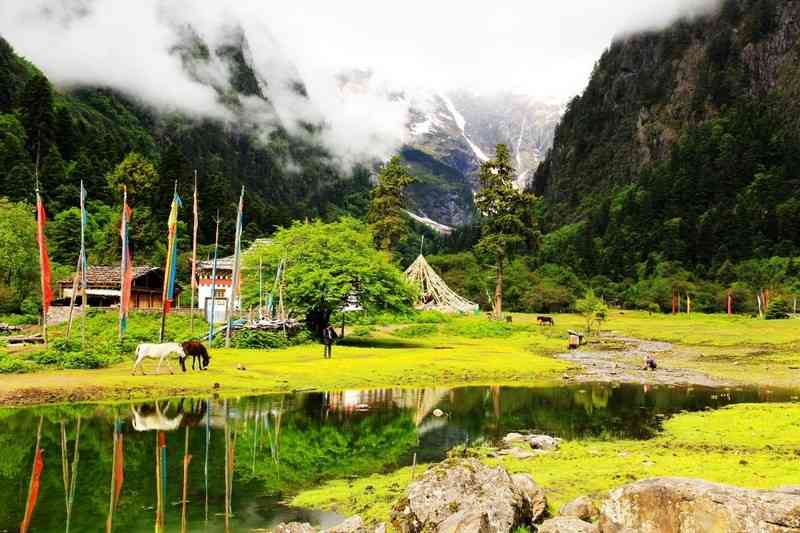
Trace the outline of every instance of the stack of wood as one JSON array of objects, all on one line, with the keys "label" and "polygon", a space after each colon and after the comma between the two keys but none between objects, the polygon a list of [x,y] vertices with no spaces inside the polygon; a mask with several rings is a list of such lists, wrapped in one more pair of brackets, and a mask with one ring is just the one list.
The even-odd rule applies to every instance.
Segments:
[{"label": "stack of wood", "polygon": [[20,326],[16,326],[3,323],[0,323],[0,335],[7,335],[16,332],[21,331],[22,328]]},{"label": "stack of wood", "polygon": [[271,331],[273,332],[284,331],[291,334],[299,331],[304,327],[303,323],[293,318],[279,319],[268,319],[264,318],[250,321],[245,324],[244,329],[252,330]]}]

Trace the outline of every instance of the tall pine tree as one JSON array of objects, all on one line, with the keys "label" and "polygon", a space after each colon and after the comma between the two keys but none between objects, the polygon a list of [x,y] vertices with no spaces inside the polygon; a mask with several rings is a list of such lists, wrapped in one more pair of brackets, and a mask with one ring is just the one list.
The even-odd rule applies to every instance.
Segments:
[{"label": "tall pine tree", "polygon": [[493,316],[499,319],[502,315],[503,279],[503,270],[506,263],[515,250],[527,243],[533,244],[536,228],[532,217],[535,198],[532,194],[515,189],[513,180],[515,173],[507,146],[503,144],[497,144],[495,159],[482,163],[479,174],[481,190],[475,197],[475,205],[483,217],[481,238],[476,247],[477,252],[491,256],[494,260],[496,269],[495,290],[493,301]]},{"label": "tall pine tree", "polygon": [[376,246],[383,251],[392,252],[407,232],[407,220],[404,210],[406,206],[406,199],[405,190],[414,180],[399,156],[395,156],[382,168],[378,176],[378,183],[372,191],[368,216],[368,220],[374,235]]}]

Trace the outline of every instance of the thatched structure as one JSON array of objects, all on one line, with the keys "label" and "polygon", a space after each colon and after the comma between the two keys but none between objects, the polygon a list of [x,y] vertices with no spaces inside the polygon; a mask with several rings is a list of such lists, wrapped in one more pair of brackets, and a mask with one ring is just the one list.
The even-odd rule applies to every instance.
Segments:
[{"label": "thatched structure", "polygon": [[405,273],[409,280],[420,288],[421,298],[416,307],[420,309],[430,309],[450,313],[473,313],[478,310],[478,304],[472,302],[453,292],[427,262],[422,254],[409,266]]}]

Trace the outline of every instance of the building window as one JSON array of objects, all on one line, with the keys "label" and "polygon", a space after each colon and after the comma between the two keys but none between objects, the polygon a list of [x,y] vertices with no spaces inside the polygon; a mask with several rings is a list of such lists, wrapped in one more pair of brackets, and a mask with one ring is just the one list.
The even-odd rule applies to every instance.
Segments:
[{"label": "building window", "polygon": [[215,293],[214,297],[218,299],[224,299],[226,296],[225,291],[226,293],[225,289],[215,289]]}]

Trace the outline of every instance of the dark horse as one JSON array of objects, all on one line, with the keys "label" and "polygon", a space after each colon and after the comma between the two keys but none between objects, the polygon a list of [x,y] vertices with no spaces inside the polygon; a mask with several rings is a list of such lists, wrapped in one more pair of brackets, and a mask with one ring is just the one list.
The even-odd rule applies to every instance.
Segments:
[{"label": "dark horse", "polygon": [[[201,370],[207,370],[210,360],[210,356],[205,346],[200,341],[187,341],[180,344],[183,349],[186,357],[180,359],[180,364],[183,372],[186,372],[185,358],[191,355],[192,357],[192,368],[194,371],[196,361]],[[198,362],[198,358],[202,360]]]}]

